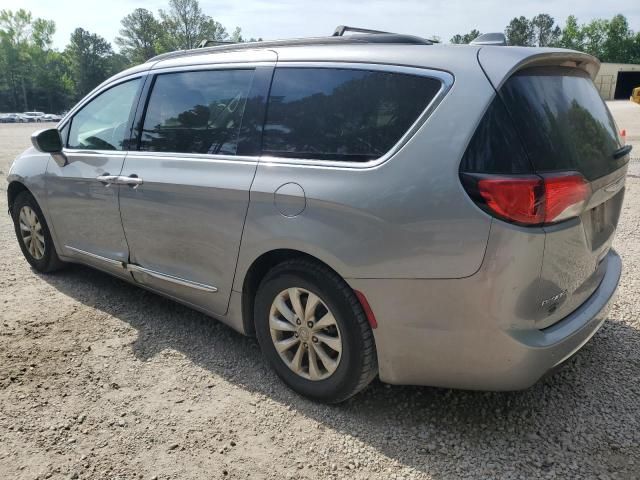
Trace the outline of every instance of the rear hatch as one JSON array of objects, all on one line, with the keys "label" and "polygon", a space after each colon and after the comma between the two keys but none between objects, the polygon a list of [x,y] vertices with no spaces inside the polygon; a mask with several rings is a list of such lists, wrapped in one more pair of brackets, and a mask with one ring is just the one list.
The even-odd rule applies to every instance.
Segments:
[{"label": "rear hatch", "polygon": [[[498,218],[530,228],[541,228],[545,233],[544,254],[537,291],[535,323],[538,328],[548,327],[578,308],[597,288],[606,271],[606,255],[611,246],[621,210],[629,151],[621,143],[614,120],[598,93],[588,73],[576,67],[543,65],[527,67],[514,73],[503,83],[471,143],[461,165],[461,177],[468,192],[481,207]],[[477,133],[485,129],[484,140]],[[493,152],[489,161],[487,151]]]}]

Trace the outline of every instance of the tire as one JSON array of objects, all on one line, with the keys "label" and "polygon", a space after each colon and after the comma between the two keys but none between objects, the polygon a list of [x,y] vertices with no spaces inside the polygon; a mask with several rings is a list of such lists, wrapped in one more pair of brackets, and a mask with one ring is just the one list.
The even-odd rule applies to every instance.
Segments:
[{"label": "tire", "polygon": [[[33,196],[27,191],[23,191],[17,195],[12,207],[12,215],[16,236],[21,249],[24,256],[31,266],[40,273],[47,273],[52,272],[61,268],[65,265],[59,258],[56,252],[47,223],[37,202]],[[32,225],[30,211],[34,215],[37,221],[35,229],[30,230],[29,234],[35,232],[40,233],[37,246],[33,247],[31,242],[24,237],[23,232]],[[21,214],[24,208],[24,214],[21,221]],[[36,227],[39,223],[39,229]],[[41,244],[43,248],[39,248]]]},{"label": "tire", "polygon": [[[307,259],[292,259],[276,266],[268,272],[259,287],[255,298],[254,319],[257,338],[264,356],[280,378],[294,391],[304,396],[321,402],[334,403],[342,402],[365,388],[377,376],[377,358],[373,334],[361,305],[353,291],[342,278],[326,266]],[[302,315],[310,315],[303,319],[297,314],[292,298],[297,298]],[[276,343],[283,345],[291,343],[292,347],[279,354]],[[294,320],[288,319],[280,310],[284,310]],[[272,322],[271,317],[285,323]],[[295,361],[301,347],[300,360]],[[311,355],[317,359],[312,362]]]}]

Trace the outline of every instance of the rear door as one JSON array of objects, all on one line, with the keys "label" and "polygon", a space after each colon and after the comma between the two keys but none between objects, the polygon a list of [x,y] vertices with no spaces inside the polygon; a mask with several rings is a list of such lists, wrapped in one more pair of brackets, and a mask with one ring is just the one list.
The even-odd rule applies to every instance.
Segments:
[{"label": "rear door", "polygon": [[579,216],[557,224],[545,226],[545,246],[540,285],[539,300],[543,315],[539,323],[540,328],[549,325],[570,313],[590,296],[603,278],[606,265],[603,261],[612,243],[620,214],[624,193],[624,183],[629,155],[620,142],[615,123],[587,73],[577,68],[559,67],[537,67],[521,70],[509,78],[500,89],[499,93],[511,117],[535,172],[540,175],[576,172],[584,178],[588,188],[588,196]]},{"label": "rear door", "polygon": [[256,171],[267,94],[274,65],[262,63],[257,65],[224,65],[188,70],[183,69],[158,72],[153,79],[143,114],[136,122],[139,139],[138,150],[129,152],[121,176],[128,179],[129,185],[120,187],[120,211],[130,253],[130,268],[137,282],[217,315],[226,314],[248,202],[250,187]]}]

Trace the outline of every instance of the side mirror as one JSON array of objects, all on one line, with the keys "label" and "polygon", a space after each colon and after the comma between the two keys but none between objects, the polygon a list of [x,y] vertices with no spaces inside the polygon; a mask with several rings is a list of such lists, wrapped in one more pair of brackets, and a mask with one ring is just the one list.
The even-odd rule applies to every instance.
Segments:
[{"label": "side mirror", "polygon": [[61,167],[65,166],[68,162],[66,156],[63,152],[63,146],[59,131],[55,127],[34,132],[31,136],[31,140],[34,147],[39,151],[45,153],[50,153],[57,164]]}]

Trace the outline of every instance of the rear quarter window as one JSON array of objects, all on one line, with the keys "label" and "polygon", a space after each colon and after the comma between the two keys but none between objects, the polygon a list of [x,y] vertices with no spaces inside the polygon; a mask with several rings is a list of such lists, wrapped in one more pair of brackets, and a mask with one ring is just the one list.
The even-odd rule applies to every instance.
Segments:
[{"label": "rear quarter window", "polygon": [[433,78],[407,74],[364,70],[329,68],[278,68],[275,72],[269,100],[263,139],[263,153],[267,155],[323,160],[365,161],[379,158],[393,147],[415,122],[441,88],[441,82]]}]

